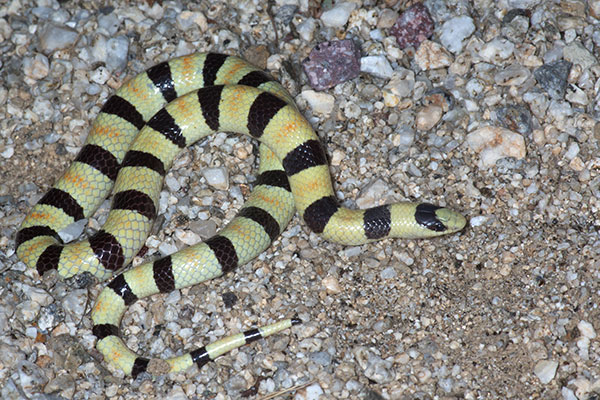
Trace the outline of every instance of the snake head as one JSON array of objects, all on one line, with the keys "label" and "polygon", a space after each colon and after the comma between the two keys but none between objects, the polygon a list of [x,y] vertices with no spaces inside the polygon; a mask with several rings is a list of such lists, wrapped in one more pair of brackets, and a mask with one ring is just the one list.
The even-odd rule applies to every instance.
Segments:
[{"label": "snake head", "polygon": [[450,209],[433,205],[428,203],[421,203],[416,207],[415,218],[418,224],[426,228],[430,232],[431,236],[437,236],[457,232],[463,229],[466,225],[466,220],[464,216]]}]

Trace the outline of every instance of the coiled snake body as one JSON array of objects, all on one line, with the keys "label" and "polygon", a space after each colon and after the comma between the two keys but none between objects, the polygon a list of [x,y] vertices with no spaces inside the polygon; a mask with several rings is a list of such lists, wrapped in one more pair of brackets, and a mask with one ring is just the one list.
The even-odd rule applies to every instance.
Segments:
[{"label": "coiled snake body", "polygon": [[[146,359],[129,350],[118,336],[121,318],[127,307],[140,298],[185,287],[216,277],[246,263],[265,250],[287,225],[296,209],[312,231],[333,242],[355,245],[390,237],[411,238],[431,237],[459,231],[465,224],[465,218],[451,210],[424,203],[400,203],[363,210],[350,210],[340,206],[334,195],[325,154],[313,129],[296,108],[290,95],[269,75],[237,57],[210,53],[186,56],[156,65],[132,79],[107,100],[91,129],[85,144],[73,164],[24,220],[16,239],[18,257],[41,275],[54,268],[62,278],[88,271],[102,280],[110,277],[114,271],[126,266],[142,247],[155,217],[163,178],[174,158],[182,148],[215,131],[227,131],[245,134],[260,140],[260,169],[254,190],[236,218],[214,237],[169,256],[133,268],[115,277],[101,293],[92,312],[93,332],[98,338],[97,346],[109,363],[134,376],[142,372],[161,373],[183,370],[194,364],[201,366],[228,350],[287,328],[300,321],[289,319],[224,339],[170,360]],[[104,227],[87,240],[65,245],[57,234],[68,225],[91,215],[112,189],[114,194],[111,210]]]}]

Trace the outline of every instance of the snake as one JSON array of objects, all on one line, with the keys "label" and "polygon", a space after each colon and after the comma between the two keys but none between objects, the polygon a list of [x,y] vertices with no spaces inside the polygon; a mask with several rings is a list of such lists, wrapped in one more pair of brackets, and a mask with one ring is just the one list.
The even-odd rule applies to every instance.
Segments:
[{"label": "snake", "polygon": [[[333,189],[326,153],[316,133],[284,87],[265,71],[236,56],[214,53],[195,53],[159,63],[129,80],[106,101],[92,125],[84,145],[67,171],[39,201],[25,218],[16,236],[17,257],[41,276],[54,269],[62,279],[88,272],[100,280],[106,280],[128,265],[143,246],[157,215],[158,201],[164,176],[181,150],[213,132],[222,131],[243,134],[258,140],[260,160],[257,178],[250,196],[235,218],[213,237],[175,253],[134,267],[113,277],[100,294],[91,312],[96,345],[107,363],[133,377],[145,372],[155,375],[186,370],[195,364],[199,368],[230,350],[289,328],[301,322],[296,316],[230,336],[170,359],[142,357],[128,348],[120,337],[119,326],[125,310],[138,299],[187,287],[223,275],[250,261],[270,246],[297,212],[310,230],[328,241],[345,245],[360,245],[388,238],[429,238],[457,232],[464,228],[466,220],[462,215],[448,208],[425,203],[403,202],[353,210],[340,205]],[[93,214],[112,190],[111,209],[102,228],[85,240],[64,244],[59,233],[68,226]]]}]

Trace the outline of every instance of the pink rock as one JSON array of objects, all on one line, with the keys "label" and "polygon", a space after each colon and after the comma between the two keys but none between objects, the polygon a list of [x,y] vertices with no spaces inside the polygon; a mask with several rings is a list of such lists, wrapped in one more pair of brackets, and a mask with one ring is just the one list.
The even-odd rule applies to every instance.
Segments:
[{"label": "pink rock", "polygon": [[333,41],[321,43],[317,45],[303,62],[303,68],[308,78],[311,87],[317,90],[324,90],[332,87],[338,84],[354,78],[358,76],[360,72],[360,50],[351,39]]},{"label": "pink rock", "polygon": [[421,42],[429,38],[433,34],[434,28],[434,22],[429,13],[428,9],[421,3],[416,3],[404,11],[398,18],[396,22],[390,31],[390,34],[396,37],[399,45],[401,49],[411,46],[417,48]]}]

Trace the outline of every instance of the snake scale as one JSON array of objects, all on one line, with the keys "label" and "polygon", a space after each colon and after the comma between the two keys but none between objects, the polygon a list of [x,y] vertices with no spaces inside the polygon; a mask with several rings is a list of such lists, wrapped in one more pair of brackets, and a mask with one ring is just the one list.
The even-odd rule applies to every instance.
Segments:
[{"label": "snake scale", "polygon": [[[157,213],[159,195],[166,172],[182,148],[215,131],[225,131],[245,134],[260,141],[260,165],[254,189],[239,213],[224,229],[208,240],[152,262],[140,265],[114,277],[101,293],[92,311],[93,331],[97,338],[97,347],[108,363],[135,377],[143,372],[158,374],[184,370],[195,364],[199,367],[229,350],[280,331],[301,322],[294,318],[225,338],[173,359],[147,359],[129,350],[119,336],[120,321],[127,307],[142,297],[183,288],[222,275],[249,261],[265,250],[287,225],[296,210],[310,229],[327,240],[342,244],[357,245],[385,238],[426,238],[457,232],[467,224],[463,216],[453,211],[426,203],[399,203],[362,210],[350,210],[339,205],[334,194],[325,153],[314,130],[298,110],[288,92],[268,74],[237,57],[213,53],[184,56],[160,63],[130,80],[108,99],[93,124],[84,146],[69,169],[41,199],[24,220],[16,238],[17,254],[22,261],[41,275],[52,269],[64,278],[87,272],[103,280],[128,264],[143,246]],[[113,195],[111,210],[104,226],[87,240],[64,245],[58,233],[68,225],[92,215],[112,189]]]}]

